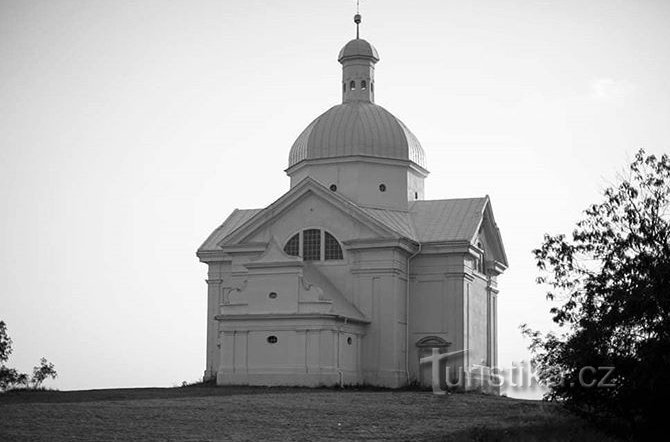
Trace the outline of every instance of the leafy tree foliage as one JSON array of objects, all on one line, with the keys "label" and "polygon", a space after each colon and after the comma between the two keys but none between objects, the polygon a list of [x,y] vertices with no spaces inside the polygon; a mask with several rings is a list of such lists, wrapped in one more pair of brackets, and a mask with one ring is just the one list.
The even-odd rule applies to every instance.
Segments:
[{"label": "leafy tree foliage", "polygon": [[7,361],[12,351],[12,339],[8,336],[5,322],[0,320],[0,364],[1,364]]},{"label": "leafy tree foliage", "polygon": [[49,377],[55,379],[57,375],[55,368],[53,363],[49,363],[43,356],[40,361],[40,365],[33,367],[33,375],[31,381],[33,388],[40,388],[42,383]]},{"label": "leafy tree foliage", "polygon": [[634,431],[647,431],[664,423],[666,405],[670,397],[670,158],[665,154],[659,158],[640,149],[620,182],[605,190],[603,201],[589,207],[571,235],[545,235],[543,245],[533,252],[542,275],[537,281],[550,287],[547,297],[558,305],[550,310],[561,332],[543,335],[522,325],[524,335],[530,338],[530,347],[539,377],[550,386],[549,399],[563,400],[569,405],[592,416],[625,420]]},{"label": "leafy tree foliage", "polygon": [[33,389],[39,389],[44,381],[50,377],[55,379],[57,375],[54,364],[48,362],[45,358],[41,358],[40,365],[33,367],[33,376],[29,379],[27,374],[18,372],[16,369],[5,366],[5,362],[7,362],[12,351],[12,341],[7,332],[7,328],[4,321],[0,321],[0,392],[19,387],[27,388],[31,385]]}]

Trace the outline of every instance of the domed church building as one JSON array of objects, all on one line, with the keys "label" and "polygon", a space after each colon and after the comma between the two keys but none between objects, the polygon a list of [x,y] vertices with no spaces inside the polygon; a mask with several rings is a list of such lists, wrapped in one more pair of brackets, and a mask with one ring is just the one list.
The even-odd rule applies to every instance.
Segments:
[{"label": "domed church building", "polygon": [[429,172],[425,153],[418,139],[403,122],[375,102],[375,67],[381,58],[373,45],[357,36],[344,46],[337,57],[342,66],[342,101],[312,121],[299,135],[288,154],[289,190],[267,208],[235,210],[204,242],[196,254],[208,267],[207,345],[205,379],[216,379],[217,384],[310,386],[362,384],[394,388],[417,382],[431,385],[431,365],[419,362],[434,349],[455,355],[443,360],[453,373],[497,365],[497,278],[508,265],[489,197],[424,200],[424,182]]}]

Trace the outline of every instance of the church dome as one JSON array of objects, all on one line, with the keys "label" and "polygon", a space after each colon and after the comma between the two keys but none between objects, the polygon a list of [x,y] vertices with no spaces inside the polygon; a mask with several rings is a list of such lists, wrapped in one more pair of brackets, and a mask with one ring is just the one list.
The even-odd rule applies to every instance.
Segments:
[{"label": "church dome", "polygon": [[369,58],[379,62],[379,54],[374,46],[365,40],[357,38],[350,41],[342,48],[338,56],[338,61],[341,62],[349,58]]},{"label": "church dome", "polygon": [[360,156],[393,159],[408,160],[425,169],[425,154],[417,138],[403,123],[384,108],[369,101],[348,101],[333,107],[314,120],[299,136],[292,146],[289,157],[289,168],[305,160],[354,156]]}]

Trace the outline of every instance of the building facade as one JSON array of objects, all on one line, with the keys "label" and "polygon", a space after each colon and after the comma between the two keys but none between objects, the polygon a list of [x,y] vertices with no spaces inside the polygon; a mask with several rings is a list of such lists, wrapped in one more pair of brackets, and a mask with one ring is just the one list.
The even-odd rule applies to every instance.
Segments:
[{"label": "building facade", "polygon": [[456,354],[444,361],[454,374],[497,365],[497,277],[508,267],[505,252],[488,197],[460,199],[424,200],[424,181],[428,174],[424,149],[406,125],[375,102],[375,64],[380,60],[376,48],[358,37],[345,45],[337,57],[342,66],[342,103],[331,108],[308,125],[291,146],[287,171],[291,188],[267,208],[234,211],[204,242],[196,254],[208,267],[207,347],[205,379],[215,378],[218,384],[270,385],[350,385],[363,384],[396,388],[415,382],[431,384],[431,367],[419,361],[433,348]]}]

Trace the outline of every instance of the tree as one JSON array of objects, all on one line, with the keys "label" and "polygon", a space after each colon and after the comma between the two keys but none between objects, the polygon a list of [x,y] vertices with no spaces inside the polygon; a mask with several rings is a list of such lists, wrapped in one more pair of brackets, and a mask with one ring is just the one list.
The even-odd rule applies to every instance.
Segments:
[{"label": "tree", "polygon": [[5,366],[5,362],[7,362],[12,351],[12,341],[7,332],[7,328],[4,321],[0,321],[0,392],[6,391],[21,386],[27,388],[32,384],[32,389],[38,389],[48,377],[55,379],[57,375],[54,364],[48,362],[45,358],[41,358],[40,365],[33,367],[33,376],[29,379],[27,374],[18,372],[16,369]]},{"label": "tree", "polygon": [[523,332],[530,340],[530,348],[538,376],[551,386],[547,398],[563,401],[573,408],[594,417],[624,419],[634,431],[644,432],[661,425],[665,418],[665,405],[670,392],[670,276],[670,159],[667,154],[658,158],[640,149],[619,183],[605,189],[603,201],[589,207],[571,235],[546,235],[540,248],[533,251],[541,274],[537,281],[550,287],[547,298],[558,303],[550,311],[562,332],[545,335],[522,326]]},{"label": "tree", "polygon": [[55,370],[54,364],[49,362],[43,357],[40,361],[40,365],[33,367],[33,375],[31,379],[31,382],[34,389],[40,388],[42,383],[49,377],[53,379],[57,378],[57,373]]},{"label": "tree", "polygon": [[0,365],[7,361],[12,351],[12,339],[8,336],[5,322],[0,320]]},{"label": "tree", "polygon": [[20,378],[20,374],[14,369],[9,368],[5,366],[5,362],[7,362],[12,351],[12,341],[7,332],[7,328],[4,321],[0,321],[0,391],[4,391],[16,384]]}]

